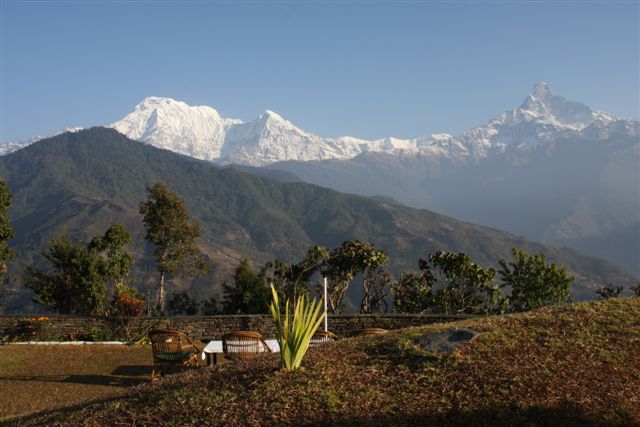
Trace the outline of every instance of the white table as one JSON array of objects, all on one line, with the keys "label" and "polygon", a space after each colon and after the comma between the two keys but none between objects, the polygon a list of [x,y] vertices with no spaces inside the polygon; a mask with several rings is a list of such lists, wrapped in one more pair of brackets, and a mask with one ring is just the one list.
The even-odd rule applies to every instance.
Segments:
[{"label": "white table", "polygon": [[[202,355],[202,360],[207,360],[207,365],[217,364],[217,355],[223,353],[223,344],[221,340],[215,340],[208,343],[203,350]],[[269,348],[270,352],[280,352],[279,342],[275,339],[266,339],[265,341]],[[261,353],[265,351],[261,344],[259,344]]]}]

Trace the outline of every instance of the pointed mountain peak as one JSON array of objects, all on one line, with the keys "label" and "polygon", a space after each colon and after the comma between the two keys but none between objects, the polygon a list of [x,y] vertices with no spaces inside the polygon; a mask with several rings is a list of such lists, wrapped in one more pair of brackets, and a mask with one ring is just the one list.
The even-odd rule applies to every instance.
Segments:
[{"label": "pointed mountain peak", "polygon": [[541,119],[567,125],[572,126],[576,129],[582,128],[590,123],[594,118],[594,112],[587,106],[580,103],[568,100],[552,93],[549,87],[543,80],[534,85],[533,89],[528,95],[520,107],[529,118]]},{"label": "pointed mountain peak", "polygon": [[539,81],[539,82],[535,84],[531,92],[527,96],[520,107],[521,109],[533,111],[539,111],[543,109],[554,97],[547,83],[543,81]]},{"label": "pointed mountain peak", "polygon": [[546,100],[548,98],[553,95],[547,83],[543,81],[538,81],[534,86],[532,90],[529,95],[540,101]]},{"label": "pointed mountain peak", "polygon": [[270,119],[283,122],[287,120],[284,119],[278,114],[271,110],[267,109],[266,109],[259,115],[259,119],[264,120]]}]

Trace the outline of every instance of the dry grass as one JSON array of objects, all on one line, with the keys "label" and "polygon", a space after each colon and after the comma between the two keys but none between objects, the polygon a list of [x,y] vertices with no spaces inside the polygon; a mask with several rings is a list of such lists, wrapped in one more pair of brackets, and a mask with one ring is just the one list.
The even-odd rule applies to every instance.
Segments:
[{"label": "dry grass", "polygon": [[253,360],[169,376],[154,384],[144,384],[127,390],[126,398],[95,403],[69,410],[60,410],[14,421],[15,425],[339,425],[475,425],[479,426],[614,425],[640,425],[640,298],[622,298],[544,309],[529,313],[466,320],[455,325],[484,332],[476,339],[447,356],[426,352],[415,346],[416,338],[424,332],[451,328],[452,324],[433,325],[394,332],[384,335],[343,340],[309,351],[301,370],[294,372],[279,371],[278,354],[272,354]]},{"label": "dry grass", "polygon": [[120,395],[130,386],[148,382],[152,367],[151,346],[86,345],[82,346],[56,345],[39,346],[31,345],[0,345],[0,420],[41,411],[80,404],[90,400],[111,396]]}]

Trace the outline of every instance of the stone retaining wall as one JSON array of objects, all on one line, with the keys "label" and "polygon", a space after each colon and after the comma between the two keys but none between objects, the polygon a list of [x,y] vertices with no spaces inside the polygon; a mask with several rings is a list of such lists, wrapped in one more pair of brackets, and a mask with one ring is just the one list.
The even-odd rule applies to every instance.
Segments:
[{"label": "stone retaining wall", "polygon": [[[13,316],[0,316],[0,338],[21,336],[22,339],[43,340],[74,339],[86,339],[92,336],[99,340],[123,339],[127,336],[139,336],[152,329],[170,329],[185,332],[194,340],[207,341],[220,338],[226,332],[236,330],[249,330],[258,331],[266,337],[274,337],[274,330],[271,315],[237,315],[140,318],[136,319],[113,317],[91,317],[56,315],[42,316],[11,315]],[[406,314],[381,314],[377,315],[329,315],[329,329],[341,337],[356,335],[360,330],[368,328],[398,329],[413,326],[460,320],[468,317],[461,316]]]}]

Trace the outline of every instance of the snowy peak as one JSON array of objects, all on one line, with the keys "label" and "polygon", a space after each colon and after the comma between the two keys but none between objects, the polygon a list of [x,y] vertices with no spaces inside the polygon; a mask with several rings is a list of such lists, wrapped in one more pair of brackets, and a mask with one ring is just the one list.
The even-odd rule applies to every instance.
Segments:
[{"label": "snowy peak", "polygon": [[158,147],[167,149],[201,159],[212,160],[219,158],[227,128],[242,121],[227,119],[222,118],[216,110],[208,106],[190,106],[186,103],[163,97],[148,97],[134,107],[134,111],[110,126],[115,129],[133,139],[142,141]]},{"label": "snowy peak", "polygon": [[551,91],[549,87],[546,82],[540,81],[534,85],[533,89],[529,95],[530,98],[534,98],[543,102],[551,97],[552,95]]},{"label": "snowy peak", "polygon": [[553,95],[552,91],[546,83],[542,81],[537,83],[522,104],[519,109],[532,113],[533,118],[545,120],[561,125],[572,127],[578,129],[588,126],[598,115],[587,106],[578,102],[570,101],[560,96]]},{"label": "snowy peak", "polygon": [[274,121],[282,122],[286,122],[286,120],[284,119],[279,115],[273,111],[268,109],[266,109],[258,116],[258,120],[265,121],[271,120]]},{"label": "snowy peak", "polygon": [[[303,161],[334,159],[349,159],[367,152],[405,156],[418,155],[430,157],[436,160],[445,159],[460,163],[477,162],[486,157],[503,153],[520,159],[532,150],[554,145],[556,140],[583,135],[592,138],[603,138],[612,133],[628,133],[637,130],[638,122],[619,119],[613,115],[593,110],[583,104],[555,95],[544,81],[537,82],[520,107],[503,113],[481,126],[467,130],[458,135],[440,134],[411,139],[383,138],[375,140],[366,140],[348,136],[325,138],[305,131],[271,110],[265,110],[250,122],[222,117],[215,109],[208,106],[191,106],[186,103],[165,97],[150,96],[135,106],[132,112],[110,126],[132,139],[200,159],[224,163],[236,163],[257,166],[288,160]],[[35,139],[22,143],[7,143],[0,147],[0,154],[5,154],[30,144]]]}]

